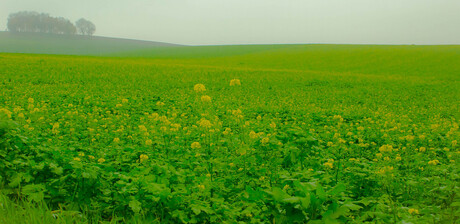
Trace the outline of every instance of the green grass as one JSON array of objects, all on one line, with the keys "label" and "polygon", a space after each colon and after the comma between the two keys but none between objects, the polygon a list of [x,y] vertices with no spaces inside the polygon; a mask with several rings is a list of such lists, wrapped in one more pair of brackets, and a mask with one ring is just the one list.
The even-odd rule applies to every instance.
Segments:
[{"label": "green grass", "polygon": [[[12,203],[21,204],[17,210],[0,210],[0,214],[24,214],[24,208],[31,209],[31,218],[59,210],[82,213],[80,222],[91,220],[118,223],[128,222],[193,223],[235,222],[250,223],[455,223],[459,221],[460,199],[459,183],[460,135],[460,46],[289,45],[175,47],[108,54],[103,57],[11,54],[0,54],[0,161],[0,188]],[[194,91],[195,84],[203,84],[207,89],[203,92]],[[232,79],[240,79],[241,85],[230,85]],[[47,206],[27,206],[45,201]]]},{"label": "green grass", "polygon": [[0,32],[0,52],[17,53],[50,54],[79,55],[102,55],[112,53],[137,50],[146,49],[146,48],[151,49],[179,46],[177,45],[165,43],[114,38],[100,37],[95,36],[91,37],[76,35],[62,35],[35,33],[20,33]]}]

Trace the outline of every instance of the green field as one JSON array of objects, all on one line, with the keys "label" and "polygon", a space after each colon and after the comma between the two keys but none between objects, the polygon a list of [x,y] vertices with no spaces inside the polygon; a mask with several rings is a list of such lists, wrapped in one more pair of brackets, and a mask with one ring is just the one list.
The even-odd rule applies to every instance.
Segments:
[{"label": "green field", "polygon": [[19,54],[0,54],[0,115],[2,122],[0,133],[0,222],[57,223],[216,223],[458,223],[460,214],[459,166],[460,150],[460,46],[294,45],[250,45],[242,46],[171,47],[109,52],[102,57]]},{"label": "green field", "polygon": [[181,46],[167,43],[156,42],[104,37],[72,35],[61,35],[41,33],[22,33],[0,32],[0,53],[22,53],[45,54],[83,55],[103,55],[129,51],[145,49],[160,49],[164,47],[168,47]]}]

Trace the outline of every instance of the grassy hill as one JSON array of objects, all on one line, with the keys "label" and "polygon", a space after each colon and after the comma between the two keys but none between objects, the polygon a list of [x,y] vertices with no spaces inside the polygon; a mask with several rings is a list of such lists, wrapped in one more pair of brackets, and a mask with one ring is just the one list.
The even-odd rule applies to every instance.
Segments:
[{"label": "grassy hill", "polygon": [[82,36],[66,35],[45,34],[39,33],[20,33],[0,32],[0,52],[7,53],[23,53],[46,54],[86,55],[102,55],[119,52],[139,50],[149,48],[159,48],[175,46],[179,46],[179,45],[157,42],[125,39],[102,37],[95,36],[91,37]]},{"label": "grassy hill", "polygon": [[161,60],[165,63],[188,65],[200,65],[223,68],[244,70],[249,69],[253,70],[285,72],[299,71],[304,72],[313,71],[382,75],[400,75],[404,76],[423,75],[434,77],[441,74],[446,75],[452,75],[453,80],[459,77],[454,74],[459,74],[458,57],[460,53],[460,45],[419,46],[413,45],[329,45],[313,44],[311,45],[243,45],[221,46],[186,46],[171,48],[163,48],[149,49],[113,54],[116,56],[129,58],[133,57],[138,58]]}]

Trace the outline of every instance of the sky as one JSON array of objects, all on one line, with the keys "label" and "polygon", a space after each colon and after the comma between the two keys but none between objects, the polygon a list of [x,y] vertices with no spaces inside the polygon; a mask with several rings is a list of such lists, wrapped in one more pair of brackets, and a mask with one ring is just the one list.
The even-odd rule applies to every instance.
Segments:
[{"label": "sky", "polygon": [[74,22],[80,18],[88,19],[96,25],[95,35],[156,41],[190,45],[264,44],[334,43],[339,44],[460,44],[460,0],[77,0],[0,0],[0,30],[5,30],[8,14],[20,11],[34,11],[48,13],[52,16],[67,18]]}]

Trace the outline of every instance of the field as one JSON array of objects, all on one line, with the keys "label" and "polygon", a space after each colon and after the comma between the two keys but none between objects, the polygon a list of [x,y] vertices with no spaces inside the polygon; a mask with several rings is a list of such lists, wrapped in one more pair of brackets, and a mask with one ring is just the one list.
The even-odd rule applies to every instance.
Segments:
[{"label": "field", "polygon": [[104,57],[12,54],[0,54],[0,116],[2,120],[0,132],[0,223],[12,223],[27,219],[29,223],[363,223],[458,223],[460,214],[459,166],[460,150],[460,46],[378,46],[356,45],[256,45],[245,46],[175,47],[110,54]]},{"label": "field", "polygon": [[113,53],[137,50],[148,48],[158,48],[180,46],[178,45],[158,42],[113,38],[93,36],[91,37],[76,35],[63,35],[40,33],[19,33],[1,32],[0,30],[0,53],[23,53],[46,54],[84,55],[99,55],[99,56]]}]

